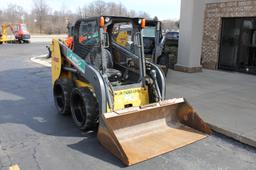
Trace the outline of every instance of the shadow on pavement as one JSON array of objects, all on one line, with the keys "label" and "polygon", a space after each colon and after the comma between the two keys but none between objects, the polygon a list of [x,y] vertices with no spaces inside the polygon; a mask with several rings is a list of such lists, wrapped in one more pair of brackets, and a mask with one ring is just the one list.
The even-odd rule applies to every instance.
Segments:
[{"label": "shadow on pavement", "polygon": [[85,136],[89,137],[86,139],[84,139],[79,142],[74,144],[68,145],[69,147],[75,150],[91,156],[104,161],[120,167],[125,167],[119,159],[114,156],[101,145],[98,140],[96,136],[96,133],[92,133]]},{"label": "shadow on pavement", "polygon": [[101,146],[96,137],[96,133],[83,134],[73,123],[71,116],[63,116],[58,114],[55,108],[52,94],[50,68],[40,68],[19,69],[4,71],[0,71],[0,124],[11,123],[24,125],[39,133],[55,136],[76,137],[83,137],[84,139],[78,143],[72,144],[67,146],[73,149],[121,167],[123,166],[119,160]]},{"label": "shadow on pavement", "polygon": [[0,81],[1,79],[0,88],[0,124],[7,123],[14,123],[23,124],[36,131],[37,132],[49,135],[60,136],[82,136],[80,130],[73,124],[71,116],[63,116],[58,114],[55,108],[53,99],[52,94],[51,84],[50,69],[42,67],[35,68],[21,69],[16,69],[4,71],[0,71]]}]

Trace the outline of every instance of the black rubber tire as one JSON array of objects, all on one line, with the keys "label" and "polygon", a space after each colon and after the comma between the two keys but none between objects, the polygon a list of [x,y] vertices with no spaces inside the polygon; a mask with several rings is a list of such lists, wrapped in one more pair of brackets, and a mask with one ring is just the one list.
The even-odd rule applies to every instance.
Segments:
[{"label": "black rubber tire", "polygon": [[70,106],[70,97],[73,86],[73,82],[67,79],[58,79],[55,83],[53,89],[53,93],[55,105],[58,111],[61,115],[67,115],[71,113]]},{"label": "black rubber tire", "polygon": [[71,98],[71,113],[75,124],[83,131],[96,130],[98,126],[99,111],[98,104],[98,103],[95,97],[89,88],[76,88],[72,91]]},{"label": "black rubber tire", "polygon": [[161,65],[159,66],[163,66],[165,67],[161,67],[165,75],[166,76],[167,76],[169,68],[169,59],[168,55],[164,54],[162,54],[158,59],[158,63],[157,64]]}]

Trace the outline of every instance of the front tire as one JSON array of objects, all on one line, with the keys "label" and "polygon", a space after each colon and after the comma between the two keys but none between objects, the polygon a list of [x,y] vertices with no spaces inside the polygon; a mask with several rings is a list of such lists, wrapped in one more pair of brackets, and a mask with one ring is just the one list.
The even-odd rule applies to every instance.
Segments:
[{"label": "front tire", "polygon": [[96,128],[98,124],[98,118],[99,114],[98,105],[97,101],[95,97],[89,88],[76,88],[72,91],[71,98],[71,111],[74,122],[81,130],[85,131],[92,130],[96,129]]}]

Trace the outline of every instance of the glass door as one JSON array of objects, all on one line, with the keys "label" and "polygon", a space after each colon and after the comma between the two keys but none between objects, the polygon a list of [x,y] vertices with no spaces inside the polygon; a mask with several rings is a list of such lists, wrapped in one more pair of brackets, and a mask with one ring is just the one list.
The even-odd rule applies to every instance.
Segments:
[{"label": "glass door", "polygon": [[219,69],[229,70],[249,73],[252,74],[256,74],[256,18],[222,18],[222,27],[220,47],[219,65]]},{"label": "glass door", "polygon": [[239,48],[238,63],[238,71],[252,73],[256,73],[256,19],[254,18],[248,18],[242,20],[241,33],[240,43]]},{"label": "glass door", "polygon": [[237,68],[237,62],[239,46],[240,33],[241,21],[240,19],[232,18],[224,18],[222,21],[222,26],[221,43],[220,50],[219,65],[219,69],[232,70],[236,70]]}]

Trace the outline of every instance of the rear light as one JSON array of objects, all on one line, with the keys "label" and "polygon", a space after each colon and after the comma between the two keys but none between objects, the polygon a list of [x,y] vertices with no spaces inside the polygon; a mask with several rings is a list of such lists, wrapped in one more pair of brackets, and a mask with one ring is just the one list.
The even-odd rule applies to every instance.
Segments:
[{"label": "rear light", "polygon": [[105,23],[104,19],[105,18],[101,16],[100,19],[100,27],[103,28]]},{"label": "rear light", "polygon": [[144,29],[145,27],[146,21],[147,20],[143,19],[141,21],[141,28]]}]

